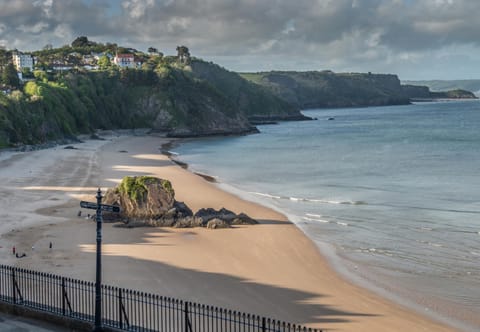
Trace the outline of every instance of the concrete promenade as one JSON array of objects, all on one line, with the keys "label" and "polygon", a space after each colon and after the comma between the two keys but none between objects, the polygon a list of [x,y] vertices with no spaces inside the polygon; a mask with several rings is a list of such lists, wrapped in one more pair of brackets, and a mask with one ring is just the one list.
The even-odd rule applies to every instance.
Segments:
[{"label": "concrete promenade", "polygon": [[68,329],[63,327],[59,327],[49,323],[39,321],[32,319],[19,316],[16,316],[1,312],[0,313],[0,331],[5,332],[72,332],[75,330]]}]

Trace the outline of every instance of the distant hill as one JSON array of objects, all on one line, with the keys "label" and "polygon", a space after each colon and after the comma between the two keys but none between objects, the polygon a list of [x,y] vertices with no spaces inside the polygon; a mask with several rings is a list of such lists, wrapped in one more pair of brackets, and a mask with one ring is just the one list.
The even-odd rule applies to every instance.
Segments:
[{"label": "distant hill", "polygon": [[433,91],[439,91],[454,90],[459,89],[471,91],[478,96],[480,96],[480,79],[473,79],[469,80],[435,80],[415,81],[411,81],[407,80],[402,82],[402,84],[417,85],[425,86],[429,87]]},{"label": "distant hill", "polygon": [[427,86],[415,85],[402,85],[397,75],[387,74],[357,73],[335,73],[331,71],[310,71],[306,72],[286,71],[270,71],[272,72],[244,73],[239,74],[244,78],[271,91],[275,95],[300,109],[334,107],[352,107],[397,105],[408,104],[414,100],[430,100],[452,98],[476,98],[470,91],[459,89],[446,91],[432,92]]},{"label": "distant hill", "polygon": [[371,106],[407,104],[411,101],[408,96],[404,93],[397,75],[362,73],[334,73],[330,71],[311,71],[305,72],[283,71],[273,71],[271,72],[249,73],[240,73],[242,77],[268,89],[276,95],[293,105],[302,109],[308,108]]}]

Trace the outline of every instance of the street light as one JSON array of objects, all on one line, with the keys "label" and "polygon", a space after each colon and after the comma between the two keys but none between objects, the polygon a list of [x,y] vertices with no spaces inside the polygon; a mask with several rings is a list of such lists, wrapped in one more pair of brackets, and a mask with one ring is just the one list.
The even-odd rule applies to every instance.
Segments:
[{"label": "street light", "polygon": [[95,293],[95,324],[94,331],[98,332],[102,331],[101,316],[102,297],[101,290],[101,277],[102,273],[101,260],[101,253],[102,231],[102,203],[101,205],[102,197],[101,190],[99,187],[96,196],[97,201],[96,216],[96,270]]},{"label": "street light", "polygon": [[102,305],[101,282],[101,274],[102,269],[101,262],[101,253],[102,231],[102,211],[107,211],[116,213],[120,213],[120,207],[111,205],[102,204],[102,193],[100,188],[98,189],[96,197],[97,202],[95,203],[83,201],[80,202],[80,207],[85,208],[92,209],[96,209],[96,225],[97,223],[96,232],[96,270],[95,293],[95,319],[94,332],[103,331],[102,324]]}]

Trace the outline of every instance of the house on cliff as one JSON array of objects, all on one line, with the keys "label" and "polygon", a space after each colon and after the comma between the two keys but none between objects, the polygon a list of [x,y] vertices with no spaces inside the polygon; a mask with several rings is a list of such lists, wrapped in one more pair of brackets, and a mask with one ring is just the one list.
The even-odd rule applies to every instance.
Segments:
[{"label": "house on cliff", "polygon": [[31,71],[33,71],[34,64],[34,60],[31,54],[24,54],[20,52],[14,52],[12,56],[13,59],[13,63],[18,72],[23,72],[21,71],[28,68]]},{"label": "house on cliff", "polygon": [[113,61],[115,64],[121,68],[134,68],[136,67],[135,58],[133,54],[118,54],[114,57]]}]

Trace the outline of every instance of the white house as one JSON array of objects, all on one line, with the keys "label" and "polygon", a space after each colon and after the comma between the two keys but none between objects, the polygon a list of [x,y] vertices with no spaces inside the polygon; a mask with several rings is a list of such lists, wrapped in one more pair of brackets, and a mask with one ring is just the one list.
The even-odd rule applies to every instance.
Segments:
[{"label": "white house", "polygon": [[74,67],[72,65],[66,64],[53,64],[52,68],[56,71],[69,71],[73,69]]},{"label": "white house", "polygon": [[16,53],[13,53],[13,62],[17,70],[17,71],[21,72],[23,69],[28,68],[32,71],[33,71],[34,63],[33,57],[29,54],[23,54],[18,52],[14,52]]},{"label": "white house", "polygon": [[122,68],[135,68],[136,66],[134,59],[134,55],[132,54],[118,54],[114,57],[113,61],[115,64]]}]

